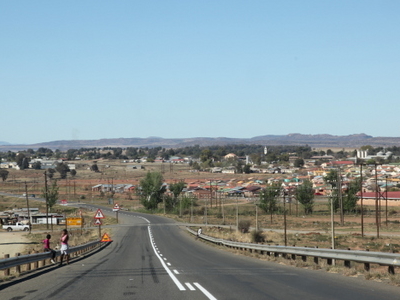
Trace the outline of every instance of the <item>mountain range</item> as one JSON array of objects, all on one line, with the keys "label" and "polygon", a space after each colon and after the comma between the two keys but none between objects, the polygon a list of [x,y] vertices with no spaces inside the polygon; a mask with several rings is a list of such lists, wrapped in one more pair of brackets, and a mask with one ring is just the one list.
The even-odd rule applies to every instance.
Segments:
[{"label": "mountain range", "polygon": [[58,149],[64,151],[71,149],[89,148],[118,147],[124,148],[131,147],[148,147],[179,148],[198,145],[203,146],[237,144],[255,144],[268,146],[277,145],[307,145],[314,148],[357,148],[366,145],[370,145],[374,147],[381,147],[400,146],[400,137],[374,137],[363,133],[343,136],[339,136],[327,134],[315,134],[317,135],[294,133],[285,135],[266,135],[249,138],[205,137],[183,138],[169,138],[167,139],[159,137],[137,138],[118,138],[91,140],[64,140],[22,145],[11,145],[5,142],[0,142],[0,151],[17,151],[30,149],[47,148],[54,150]]}]

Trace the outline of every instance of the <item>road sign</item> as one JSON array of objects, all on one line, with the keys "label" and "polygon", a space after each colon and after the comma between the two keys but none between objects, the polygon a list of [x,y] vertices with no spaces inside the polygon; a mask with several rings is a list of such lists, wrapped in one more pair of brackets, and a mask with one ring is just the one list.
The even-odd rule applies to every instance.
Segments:
[{"label": "road sign", "polygon": [[100,219],[96,219],[95,223],[93,224],[98,225],[102,225],[102,223]]},{"label": "road sign", "polygon": [[118,204],[115,204],[113,208],[114,213],[115,212],[120,210],[120,208]]},{"label": "road sign", "polygon": [[67,225],[70,226],[82,226],[83,222],[82,224],[82,218],[80,217],[68,217],[70,218],[66,218]]},{"label": "road sign", "polygon": [[101,242],[112,242],[111,238],[110,237],[107,233],[104,233],[102,237]]},{"label": "road sign", "polygon": [[66,199],[62,199],[61,201],[61,205],[65,205],[63,206],[67,205],[67,200]]},{"label": "road sign", "polygon": [[102,209],[98,209],[94,217],[96,219],[104,219],[105,217],[102,211],[100,210]]}]

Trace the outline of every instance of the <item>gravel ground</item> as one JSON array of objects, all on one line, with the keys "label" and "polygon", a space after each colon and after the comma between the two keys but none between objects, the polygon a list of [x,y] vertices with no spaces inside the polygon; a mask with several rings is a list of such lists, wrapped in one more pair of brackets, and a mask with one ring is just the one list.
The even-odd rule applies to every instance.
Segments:
[{"label": "gravel ground", "polygon": [[5,253],[10,255],[10,257],[14,257],[16,253],[20,253],[24,252],[25,248],[31,244],[32,243],[27,237],[28,233],[24,232],[0,232],[0,259],[4,258]]}]

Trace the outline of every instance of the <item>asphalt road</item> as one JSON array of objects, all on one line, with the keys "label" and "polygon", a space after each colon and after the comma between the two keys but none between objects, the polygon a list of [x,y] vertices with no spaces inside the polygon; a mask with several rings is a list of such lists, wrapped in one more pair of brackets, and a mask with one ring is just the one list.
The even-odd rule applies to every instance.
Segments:
[{"label": "asphalt road", "polygon": [[[144,299],[287,299],[338,299],[345,300],[399,299],[400,288],[365,280],[332,274],[321,271],[306,270],[241,256],[220,250],[206,244],[190,235],[171,220],[155,216],[123,212],[119,212],[119,218],[121,225],[112,235],[113,242],[106,248],[89,256],[72,261],[69,265],[60,267],[53,266],[9,282],[0,284],[0,300],[55,299],[59,300]],[[112,212],[103,208],[105,214]]]}]

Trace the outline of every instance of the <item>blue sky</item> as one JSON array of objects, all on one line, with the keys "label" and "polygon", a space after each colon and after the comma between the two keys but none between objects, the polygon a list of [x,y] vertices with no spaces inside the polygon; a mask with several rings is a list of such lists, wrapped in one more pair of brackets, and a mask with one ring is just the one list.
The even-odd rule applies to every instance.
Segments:
[{"label": "blue sky", "polygon": [[350,1],[297,0],[291,1],[214,1],[154,1],[4,1],[0,2],[0,93],[2,126],[0,140],[15,144],[63,140],[142,137],[157,136],[165,138],[212,137],[228,137],[247,138],[266,134],[285,135],[290,133],[343,135],[362,133],[377,136],[399,137],[400,63],[400,1]]}]

